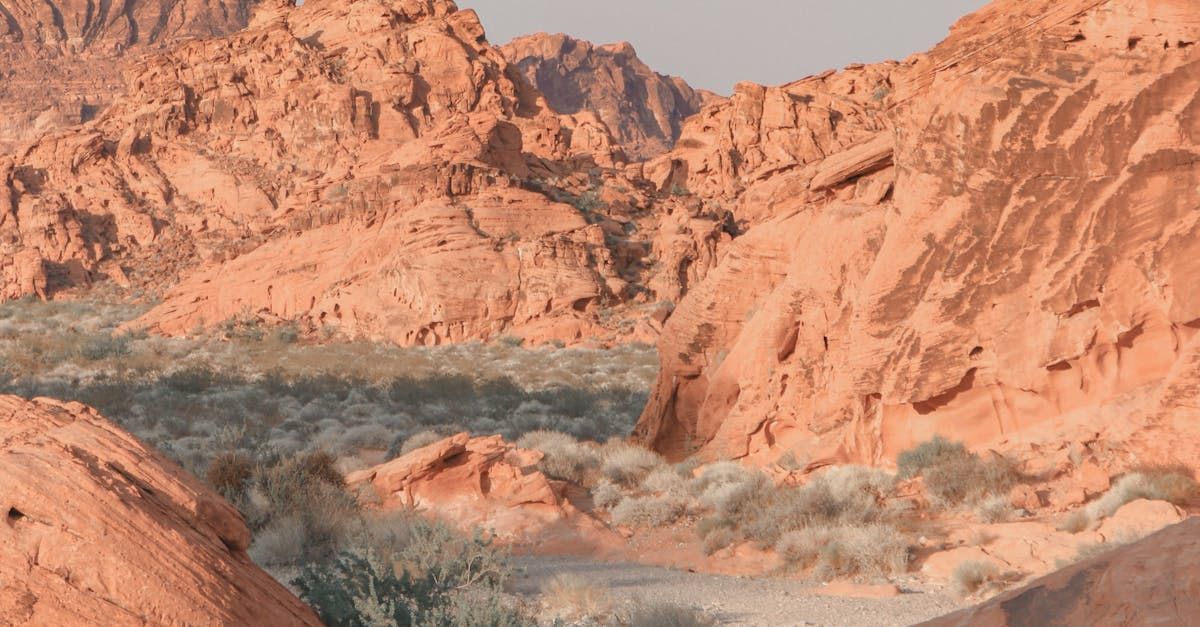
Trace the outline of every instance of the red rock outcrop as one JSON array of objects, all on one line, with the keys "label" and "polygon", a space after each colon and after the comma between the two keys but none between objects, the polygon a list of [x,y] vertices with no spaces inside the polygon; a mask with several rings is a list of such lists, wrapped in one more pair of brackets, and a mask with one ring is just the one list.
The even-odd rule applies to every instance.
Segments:
[{"label": "red rock outcrop", "polygon": [[[605,126],[584,116],[560,117],[487,40],[476,16],[446,0],[372,0],[262,6],[248,28],[225,38],[192,41],[131,67],[126,78],[130,92],[87,126],[49,135],[0,163],[8,203],[0,204],[0,255],[5,297],[84,285],[109,275],[155,291],[173,285],[140,324],[165,333],[181,333],[243,315],[299,321],[308,328],[336,327],[347,335],[412,345],[516,335],[532,340],[654,339],[656,322],[645,312],[630,324],[613,310],[643,310],[656,296],[643,287],[658,219],[649,209],[656,193],[626,171]],[[709,240],[716,221],[701,221],[689,232],[662,238],[672,261],[701,256],[686,243]]]},{"label": "red rock outcrop", "polygon": [[1048,625],[1118,625],[1141,624],[1182,625],[1191,623],[1200,612],[1200,571],[1195,567],[1200,555],[1200,519],[1192,519],[1163,530],[1136,543],[1068,567],[1039,579],[1020,589],[997,596],[976,607],[960,611],[922,624],[931,627],[970,626],[982,627],[1037,624]]},{"label": "red rock outcrop", "polygon": [[681,78],[659,74],[643,63],[629,43],[621,43],[598,46],[566,35],[539,33],[517,38],[500,48],[509,61],[517,66],[534,86],[542,92],[553,109],[568,115],[595,113],[631,159],[641,160],[657,156],[671,149],[680,135],[684,120],[700,111],[705,104],[720,100],[714,93],[695,90]]},{"label": "red rock outcrop", "polygon": [[617,538],[604,524],[575,508],[567,494],[573,487],[561,482],[549,480],[536,466],[543,456],[540,452],[518,449],[497,436],[471,438],[468,434],[462,433],[414,451],[382,465],[347,475],[347,484],[352,488],[369,488],[368,500],[382,509],[415,508],[435,515],[464,529],[484,528],[505,543],[525,544],[545,542],[557,537],[568,536],[578,541],[607,541]]},{"label": "red rock outcrop", "polygon": [[171,462],[80,404],[0,396],[0,513],[0,623],[28,625],[235,625],[320,625],[313,612],[251,561],[245,552],[251,537],[238,511]]},{"label": "red rock outcrop", "polygon": [[168,3],[119,2],[98,4],[82,0],[52,0],[44,2],[18,0],[3,3],[0,12],[0,68],[4,80],[0,84],[0,152],[6,152],[16,145],[50,130],[91,121],[123,88],[119,72],[126,59],[151,50],[161,49],[186,38],[219,36],[244,27],[256,0],[185,1]]},{"label": "red rock outcrop", "polygon": [[[939,433],[982,447],[1019,448],[1030,453],[1065,442],[1091,443],[1115,466],[1149,462],[1200,462],[1194,446],[1171,447],[1195,424],[1196,410],[1178,400],[1195,396],[1196,333],[1200,326],[1200,293],[1193,278],[1200,269],[1200,46],[1200,5],[1182,0],[1000,1],[959,23],[944,43],[901,64],[859,68],[811,81],[857,83],[836,116],[795,118],[804,100],[785,90],[755,90],[724,105],[747,113],[722,117],[714,107],[692,120],[671,160],[678,181],[732,195],[734,218],[750,227],[682,300],[663,331],[661,377],[636,432],[640,440],[676,457],[698,450],[708,456],[769,460],[789,450],[828,462],[886,462],[901,450]],[[778,150],[758,130],[718,150],[739,128],[756,129],[777,118],[786,138],[816,138],[806,151]],[[782,102],[777,115],[759,115],[762,92]],[[694,150],[687,141],[708,125],[713,139]],[[892,89],[878,100],[861,95],[886,82]]]}]

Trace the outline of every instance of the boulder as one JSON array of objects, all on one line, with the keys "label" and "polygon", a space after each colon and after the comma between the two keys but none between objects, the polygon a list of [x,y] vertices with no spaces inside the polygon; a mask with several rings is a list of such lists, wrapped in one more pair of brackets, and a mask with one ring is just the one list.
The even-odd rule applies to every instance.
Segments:
[{"label": "boulder", "polygon": [[576,507],[569,497],[569,485],[548,479],[537,467],[542,453],[518,449],[497,436],[471,438],[467,433],[460,433],[372,468],[352,473],[345,478],[350,488],[362,490],[366,504],[384,509],[414,508],[435,516],[468,531],[479,527],[506,544],[530,545],[561,535],[575,535],[585,542],[599,539],[610,540],[613,536],[605,525]]},{"label": "boulder", "polygon": [[922,624],[928,627],[972,626],[979,627],[1031,625],[1091,625],[1098,626],[1139,624],[1180,625],[1190,624],[1200,613],[1200,569],[1195,568],[1200,556],[1200,519],[1192,519],[1163,530],[1136,543],[1070,566],[1041,578],[1019,589],[999,595],[975,607],[962,610]]},{"label": "boulder", "polygon": [[6,624],[61,625],[320,625],[312,611],[250,560],[246,552],[251,537],[238,511],[182,469],[83,405],[43,399],[28,400],[0,395],[0,516],[0,613]]}]

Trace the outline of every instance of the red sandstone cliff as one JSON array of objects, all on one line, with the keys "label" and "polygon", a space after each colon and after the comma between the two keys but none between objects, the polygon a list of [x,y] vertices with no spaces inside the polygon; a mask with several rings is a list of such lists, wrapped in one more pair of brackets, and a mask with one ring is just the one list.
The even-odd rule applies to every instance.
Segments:
[{"label": "red sandstone cliff", "polygon": [[30,625],[237,625],[320,625],[312,611],[252,562],[245,552],[251,537],[238,511],[175,465],[82,405],[41,399],[30,401],[0,395],[0,514],[0,623]]},{"label": "red sandstone cliff", "polygon": [[683,121],[696,113],[707,103],[721,99],[713,93],[695,90],[682,79],[657,73],[640,60],[631,45],[622,43],[598,46],[565,35],[540,33],[515,39],[500,49],[546,97],[551,107],[563,114],[596,113],[631,159],[643,159],[660,155],[673,147],[681,132]]},{"label": "red sandstone cliff", "polygon": [[[515,334],[531,339],[653,338],[653,303],[685,290],[677,279],[660,281],[666,297],[644,287],[652,258],[674,277],[678,264],[712,253],[724,223],[721,214],[668,197],[660,200],[673,232],[655,237],[662,215],[649,209],[657,193],[626,169],[605,127],[592,116],[559,116],[487,40],[476,16],[444,0],[398,0],[264,6],[247,29],[224,38],[189,42],[132,66],[126,77],[130,92],[92,124],[52,134],[0,163],[8,203],[0,205],[0,297],[48,293],[109,278],[167,291],[162,303],[141,322],[162,333],[181,333],[240,315],[296,320],[312,329],[333,326],[352,336],[424,344]],[[641,308],[629,325],[620,317],[600,313]]]},{"label": "red sandstone cliff", "polygon": [[150,50],[162,49],[186,38],[219,36],[245,26],[255,0],[204,1],[188,0],[166,3],[145,3],[132,1],[95,3],[81,0],[54,0],[43,2],[16,0],[0,7],[0,74],[0,153],[47,131],[90,121],[123,89],[119,70],[126,60]]},{"label": "red sandstone cliff", "polygon": [[[1200,175],[1200,6],[1180,0],[1020,1],[999,1],[959,23],[943,45],[903,63],[860,68],[799,83],[816,93],[796,94],[796,85],[778,89],[742,87],[726,107],[742,107],[737,114],[713,107],[691,121],[670,161],[675,179],[728,197],[736,218],[751,227],[680,303],[660,342],[663,372],[636,434],[643,441],[667,453],[769,459],[791,450],[815,461],[881,462],[937,432],[979,445],[1034,449],[1043,441],[1102,442],[1112,463],[1195,461],[1195,446],[1156,446],[1190,430],[1196,411],[1180,400],[1196,394],[1188,380],[1197,360]],[[786,141],[764,141],[761,127],[777,125]]]}]

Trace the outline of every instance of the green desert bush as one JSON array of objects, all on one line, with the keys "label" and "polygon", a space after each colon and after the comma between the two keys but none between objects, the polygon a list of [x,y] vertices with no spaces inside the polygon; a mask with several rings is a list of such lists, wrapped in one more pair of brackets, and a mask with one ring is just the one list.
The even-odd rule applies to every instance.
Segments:
[{"label": "green desert bush", "polygon": [[501,592],[509,573],[506,552],[496,547],[479,532],[467,535],[455,531],[443,523],[426,519],[411,510],[362,518],[333,559],[308,564],[294,583],[304,598],[329,625],[421,625],[440,626],[475,625],[504,627],[532,624]]},{"label": "green desert bush", "polygon": [[505,627],[532,624],[500,594],[506,570],[488,565],[502,563],[485,539],[457,535],[433,523],[423,523],[414,516],[408,523],[413,526],[406,542],[391,553],[379,553],[378,543],[368,542],[340,552],[331,560],[306,566],[294,583],[302,598],[314,608],[326,624],[338,626],[371,627],[378,625],[419,625],[435,627],[466,625]]}]

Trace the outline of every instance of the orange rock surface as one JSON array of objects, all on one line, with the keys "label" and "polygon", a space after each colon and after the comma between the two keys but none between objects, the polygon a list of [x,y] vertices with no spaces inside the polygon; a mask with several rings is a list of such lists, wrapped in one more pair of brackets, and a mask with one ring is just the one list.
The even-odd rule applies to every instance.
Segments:
[{"label": "orange rock surface", "polygon": [[532,84],[544,94],[551,107],[563,114],[595,114],[608,129],[630,158],[639,160],[657,156],[671,149],[680,135],[684,120],[700,111],[705,104],[720,100],[714,93],[694,90],[682,79],[657,73],[640,60],[630,43],[621,43],[597,46],[565,35],[540,33],[517,38],[500,48],[508,60],[517,66]]},{"label": "orange rock surface", "polygon": [[48,131],[91,121],[123,90],[120,72],[126,60],[151,50],[160,50],[186,38],[217,36],[245,27],[255,0],[181,1],[167,4],[127,1],[99,4],[82,0],[52,0],[44,2],[17,0],[4,3],[0,25],[0,70],[5,74],[0,86],[0,153]]},{"label": "orange rock surface", "polygon": [[859,67],[772,90],[744,85],[726,106],[711,107],[689,122],[677,149],[663,158],[676,181],[729,196],[735,221],[749,226],[674,310],[660,343],[663,370],[636,437],[675,458],[690,454],[768,461],[792,450],[828,462],[888,463],[898,452],[936,434],[1034,457],[1072,442],[1089,443],[1107,472],[1132,463],[1197,463],[1194,404],[1200,304],[1195,276],[1200,269],[1200,97],[1200,5],[1182,0],[1000,1],[959,22],[945,42],[900,64]]},{"label": "orange rock surface", "polygon": [[1193,519],[1168,528],[1134,544],[1071,566],[1037,580],[1020,589],[1000,595],[977,606],[923,624],[931,627],[970,626],[975,627],[1039,624],[1106,626],[1136,624],[1182,625],[1191,623],[1200,613],[1200,571],[1194,567],[1200,557],[1200,519]]},{"label": "orange rock surface", "polygon": [[[351,336],[413,345],[517,335],[530,340],[651,340],[658,331],[648,309],[627,324],[611,311],[651,306],[658,300],[646,287],[652,243],[662,241],[675,262],[688,259],[687,243],[709,238],[709,232],[654,238],[659,216],[648,211],[655,192],[626,173],[620,154],[603,124],[586,116],[559,116],[487,40],[474,11],[459,11],[449,0],[370,0],[261,6],[247,29],[225,38],[192,41],[138,63],[126,73],[129,95],[119,99],[92,124],[52,134],[0,162],[8,202],[0,206],[0,297],[41,294],[115,277],[158,292],[173,285],[140,324],[164,333],[183,333],[242,315],[297,321],[311,330],[332,326]],[[702,231],[719,228],[716,218],[694,226]]]},{"label": "orange rock surface", "polygon": [[52,625],[102,624],[107,625],[320,625],[314,613],[252,562],[245,552],[251,537],[238,511],[170,461],[80,404],[0,396],[0,514],[0,616],[5,624]]},{"label": "orange rock surface", "polygon": [[349,474],[346,479],[350,488],[368,488],[368,502],[385,510],[412,507],[435,515],[465,530],[484,529],[505,543],[522,544],[553,542],[568,538],[579,544],[574,550],[580,550],[584,544],[615,541],[618,537],[603,524],[575,507],[567,493],[574,488],[564,483],[550,480],[536,468],[542,453],[518,449],[497,436],[471,438],[468,434],[462,433],[414,451],[379,466]]}]

